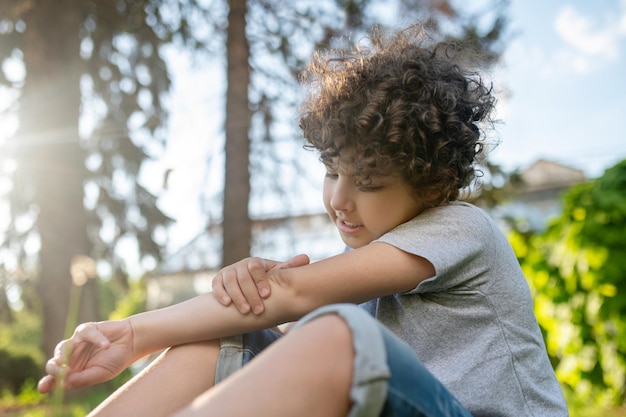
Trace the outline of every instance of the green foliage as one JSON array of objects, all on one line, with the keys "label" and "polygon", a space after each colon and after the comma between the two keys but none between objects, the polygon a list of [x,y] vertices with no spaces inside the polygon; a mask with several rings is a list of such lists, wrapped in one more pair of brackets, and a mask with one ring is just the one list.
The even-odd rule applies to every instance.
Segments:
[{"label": "green foliage", "polygon": [[41,404],[46,397],[37,391],[37,379],[27,379],[20,389],[18,394],[15,394],[6,390],[1,393],[0,398],[0,415],[4,415],[3,410],[35,407]]},{"label": "green foliage", "polygon": [[37,364],[43,364],[44,358],[40,348],[41,344],[41,320],[38,314],[26,309],[14,312],[14,320],[11,324],[0,326],[0,350],[4,350],[12,354],[18,354],[30,356]]},{"label": "green foliage", "polygon": [[37,379],[41,373],[41,368],[31,356],[19,353],[17,354],[12,354],[5,350],[0,348],[0,391],[7,391],[17,396],[27,380]]},{"label": "green foliage", "polygon": [[98,298],[100,317],[107,319],[120,319],[145,310],[146,290],[145,281],[141,278],[136,278],[118,277],[116,276],[109,279],[100,279],[98,283]]},{"label": "green foliage", "polygon": [[140,280],[135,282],[131,282],[129,289],[126,295],[117,303],[116,307],[109,316],[109,320],[119,320],[141,312],[145,311],[146,301],[146,290],[144,281]]},{"label": "green foliage", "polygon": [[536,314],[545,337],[548,352],[555,367],[556,373],[569,397],[577,404],[614,405],[624,403],[626,375],[626,302],[626,258],[624,250],[626,241],[626,160],[606,171],[602,177],[588,183],[573,187],[563,198],[563,214],[551,223],[545,232],[535,235],[512,232],[510,239],[534,293]]},{"label": "green foliage", "polygon": [[38,315],[25,309],[13,313],[14,320],[11,324],[0,327],[0,409],[12,407],[32,405],[41,402],[44,397],[36,391],[36,381],[43,375],[44,358],[40,348],[41,344],[41,321]]},{"label": "green foliage", "polygon": [[[30,381],[24,388],[19,396],[6,397],[0,398],[0,415],[10,417],[82,417],[86,415],[107,397],[111,391],[111,387],[106,385],[90,390],[83,395],[66,401],[59,410],[55,409],[46,401],[47,397],[37,392],[35,381]],[[123,374],[116,378],[111,385],[117,387],[129,378],[127,374]]]}]

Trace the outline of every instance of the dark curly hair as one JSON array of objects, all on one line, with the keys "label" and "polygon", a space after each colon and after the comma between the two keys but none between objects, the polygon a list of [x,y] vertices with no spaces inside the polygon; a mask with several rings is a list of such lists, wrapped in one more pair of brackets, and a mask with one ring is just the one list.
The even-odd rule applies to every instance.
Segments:
[{"label": "dark curly hair", "polygon": [[450,43],[432,43],[421,30],[411,28],[389,36],[380,30],[375,30],[370,36],[373,46],[370,50],[356,47],[349,51],[328,51],[316,54],[301,76],[302,83],[310,89],[301,109],[300,125],[307,143],[304,147],[319,150],[321,162],[334,169],[341,159],[342,166],[349,166],[361,181],[368,181],[372,175],[388,174],[397,175],[410,185],[425,207],[434,207],[459,198],[460,189],[468,186],[476,175],[475,166],[477,155],[483,148],[479,123],[487,121],[494,104],[491,87],[487,87],[477,73],[464,70],[461,65],[469,62],[462,48]]}]

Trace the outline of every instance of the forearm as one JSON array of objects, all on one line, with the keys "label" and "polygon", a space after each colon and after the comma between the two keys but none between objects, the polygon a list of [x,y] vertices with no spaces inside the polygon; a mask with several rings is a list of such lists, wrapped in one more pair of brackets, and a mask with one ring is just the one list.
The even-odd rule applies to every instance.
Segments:
[{"label": "forearm", "polygon": [[286,294],[281,294],[280,288],[276,290],[272,299],[268,300],[266,312],[262,315],[242,314],[232,305],[227,307],[222,305],[214,298],[212,293],[204,294],[178,304],[164,308],[150,311],[132,316],[128,319],[133,329],[134,350],[137,358],[169,347],[198,341],[211,340],[260,329],[272,327],[295,318],[288,307],[285,308]]},{"label": "forearm", "polygon": [[270,271],[271,295],[265,303],[273,298],[277,288],[288,294],[295,315],[299,317],[320,306],[335,303],[361,303],[374,298],[412,290],[422,281],[435,275],[434,267],[428,260],[408,253],[385,243],[375,243],[344,253],[301,267]]},{"label": "forearm", "polygon": [[264,301],[265,308],[262,314],[241,314],[234,305],[226,307],[219,303],[211,292],[169,307],[140,314],[129,319],[134,332],[134,351],[139,355],[144,355],[172,346],[206,340],[211,340],[270,327],[300,318],[305,314],[322,305],[339,302],[357,303],[376,297],[412,289],[422,280],[434,275],[434,269],[428,261],[385,244],[375,244],[312,264],[293,268],[268,271],[272,295]]}]

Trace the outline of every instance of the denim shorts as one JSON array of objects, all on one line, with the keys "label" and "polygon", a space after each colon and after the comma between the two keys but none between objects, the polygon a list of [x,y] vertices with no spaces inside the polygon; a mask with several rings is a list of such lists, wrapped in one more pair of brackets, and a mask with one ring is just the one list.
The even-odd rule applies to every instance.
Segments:
[{"label": "denim shorts", "polygon": [[[334,304],[317,309],[299,320],[295,327],[299,327],[316,318],[326,314],[336,314],[344,319],[351,330],[355,353],[353,379],[350,392],[352,404],[348,417],[469,417],[472,416],[445,387],[426,369],[410,346],[394,335],[363,309],[351,304]],[[281,334],[272,330],[264,330],[242,335],[221,339],[221,349],[216,371],[216,383],[241,368],[267,346],[280,338]]]}]

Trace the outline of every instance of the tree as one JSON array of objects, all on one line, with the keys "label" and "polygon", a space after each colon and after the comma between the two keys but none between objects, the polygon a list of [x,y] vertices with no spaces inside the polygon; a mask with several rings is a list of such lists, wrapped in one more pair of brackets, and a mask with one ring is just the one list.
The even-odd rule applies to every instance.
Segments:
[{"label": "tree", "polygon": [[624,295],[626,263],[624,254],[626,223],[626,159],[606,171],[600,178],[574,187],[563,196],[563,213],[550,224],[546,231],[535,235],[513,232],[511,240],[534,293],[536,314],[544,335],[548,351],[556,370],[557,376],[566,389],[582,404],[616,405],[624,402],[626,378],[626,299]]},{"label": "tree", "polygon": [[[192,0],[176,2],[123,0],[112,2],[66,0],[54,2],[36,2],[28,0],[6,0],[0,6],[0,60],[22,66],[22,76],[1,71],[0,83],[15,101],[9,110],[17,113],[20,121],[17,133],[3,145],[2,157],[9,155],[16,164],[15,172],[10,172],[9,223],[0,236],[2,247],[0,258],[14,266],[12,276],[36,273],[44,320],[44,348],[48,355],[62,335],[67,313],[72,261],[79,255],[88,255],[107,262],[122,286],[126,286],[123,256],[119,249],[124,241],[134,240],[141,260],[158,260],[164,239],[158,237],[159,230],[170,221],[156,206],[156,196],[137,181],[143,161],[150,157],[147,150],[164,141],[164,125],[167,113],[164,102],[169,86],[169,74],[159,49],[168,42],[195,47],[203,45],[188,26],[188,21],[209,12]],[[97,282],[91,279],[85,288],[81,320],[99,319],[95,289]]]},{"label": "tree", "polygon": [[250,73],[248,61],[250,53],[246,33],[247,0],[229,0],[229,7],[226,49],[227,55],[228,83],[226,96],[225,149],[225,173],[223,219],[224,228],[222,265],[229,265],[249,255],[250,251],[250,236],[251,224],[248,212],[248,205],[250,190],[249,158],[250,152],[249,133],[251,125],[251,111],[248,104],[248,88],[250,81]]}]

